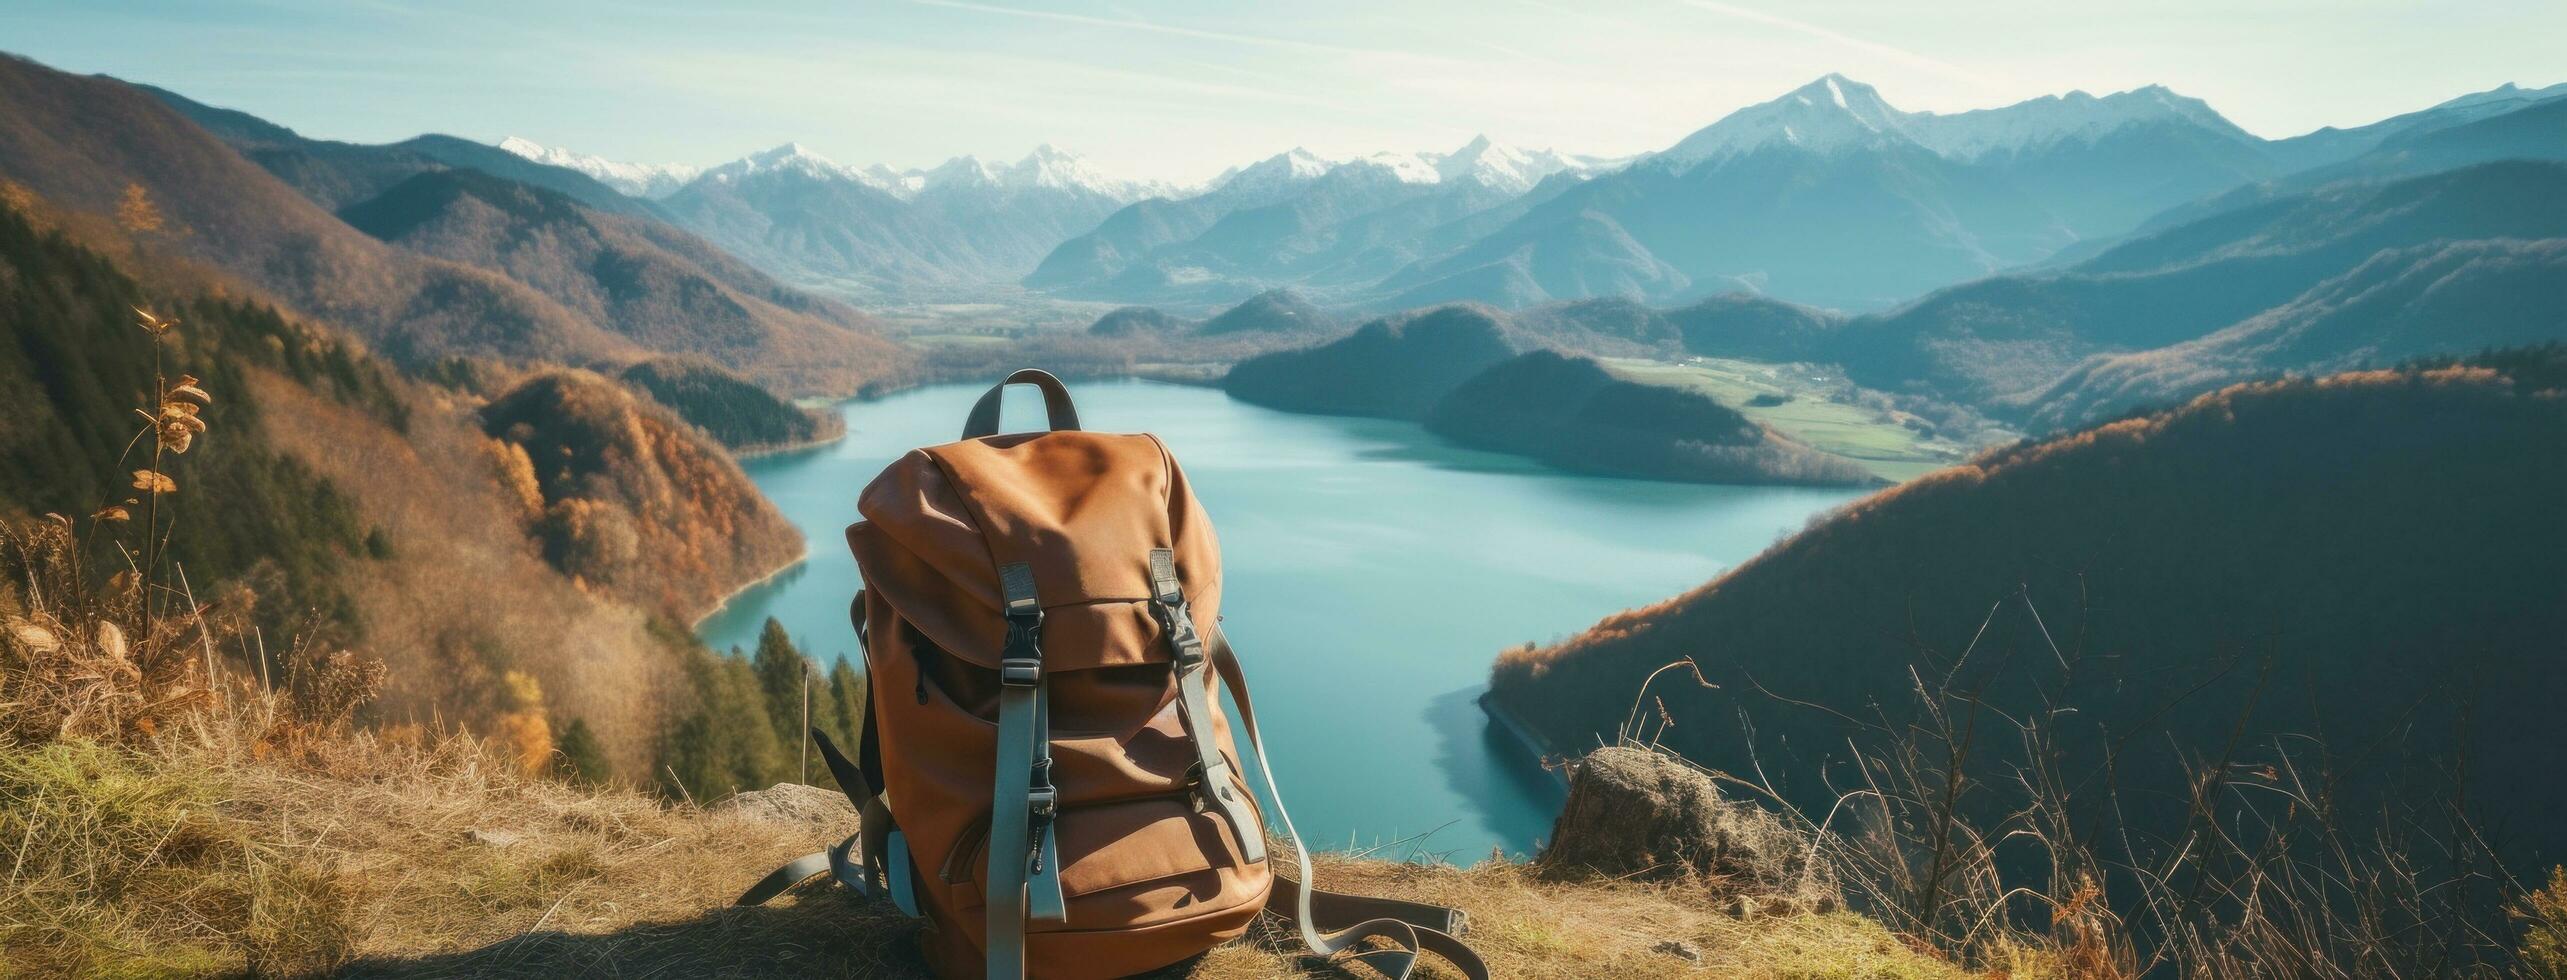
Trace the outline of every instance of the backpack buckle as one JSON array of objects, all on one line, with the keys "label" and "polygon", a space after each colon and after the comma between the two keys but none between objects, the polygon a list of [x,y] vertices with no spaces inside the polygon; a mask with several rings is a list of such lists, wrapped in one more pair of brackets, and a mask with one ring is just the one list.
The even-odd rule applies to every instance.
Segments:
[{"label": "backpack buckle", "polygon": [[1190,766],[1184,776],[1185,782],[1193,809],[1198,813],[1208,812],[1213,802],[1209,794],[1209,786],[1206,776],[1206,769],[1202,762],[1198,761]]},{"label": "backpack buckle", "polygon": [[1033,687],[1040,681],[1042,664],[1039,659],[1029,658],[1008,658],[1001,661],[999,672],[1001,684],[1008,687]]},{"label": "backpack buckle", "polygon": [[1031,687],[1040,681],[1042,670],[1040,643],[1042,612],[1037,608],[1022,616],[1012,610],[1008,617],[1008,627],[999,670],[1001,684],[1010,687]]},{"label": "backpack buckle", "polygon": [[1035,761],[1027,795],[1027,814],[1029,827],[1030,869],[1038,875],[1043,869],[1042,857],[1045,838],[1059,813],[1058,791],[1050,779],[1052,759],[1042,758]]}]

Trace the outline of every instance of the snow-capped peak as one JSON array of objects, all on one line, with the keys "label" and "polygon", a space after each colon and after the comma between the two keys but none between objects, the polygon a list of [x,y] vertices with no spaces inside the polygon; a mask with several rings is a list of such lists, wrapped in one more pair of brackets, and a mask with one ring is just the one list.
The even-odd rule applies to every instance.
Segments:
[{"label": "snow-capped peak", "polygon": [[1479,135],[1462,147],[1448,154],[1428,154],[1440,177],[1445,180],[1474,180],[1490,188],[1511,193],[1522,193],[1554,173],[1575,168],[1576,163],[1551,150],[1530,151],[1495,142],[1484,135]]},{"label": "snow-capped peak", "polygon": [[939,189],[994,187],[1002,183],[1001,174],[997,169],[973,156],[966,155],[951,158],[924,173],[924,185],[928,188]]},{"label": "snow-capped peak", "polygon": [[1224,173],[1213,181],[1214,193],[1233,195],[1266,195],[1318,178],[1336,165],[1298,146],[1288,151]]},{"label": "snow-capped peak", "polygon": [[870,175],[839,165],[796,142],[788,143],[705,170],[706,179],[729,182],[751,176],[784,173],[824,179],[841,179],[870,184],[877,183]]},{"label": "snow-capped peak", "polygon": [[1791,145],[1824,152],[1846,147],[1906,139],[1903,113],[1887,104],[1871,86],[1831,73],[1769,102],[1745,107],[1694,133],[1662,155],[1683,163],[1731,155],[1774,145]]},{"label": "snow-capped peak", "polygon": [[1036,188],[1097,194],[1120,201],[1134,200],[1146,195],[1154,189],[1137,182],[1107,176],[1097,170],[1083,158],[1046,143],[1037,146],[1024,158],[1003,171],[999,176],[1001,183],[1014,188]]},{"label": "snow-capped peak", "polygon": [[674,192],[699,173],[699,168],[681,164],[640,164],[621,162],[547,146],[516,136],[508,136],[498,144],[500,149],[537,163],[567,168],[583,173],[626,195],[659,198]]},{"label": "snow-capped peak", "polygon": [[899,176],[910,183],[910,190],[937,193],[1006,193],[1032,190],[1101,195],[1117,201],[1132,201],[1153,191],[1152,186],[1106,177],[1076,155],[1043,143],[1014,164],[996,165],[968,155],[952,158],[928,171],[910,171]]},{"label": "snow-capped peak", "polygon": [[1434,164],[1421,154],[1384,151],[1368,155],[1342,165],[1346,167],[1367,167],[1382,171],[1398,182],[1409,184],[1434,184],[1441,181],[1442,175]]}]

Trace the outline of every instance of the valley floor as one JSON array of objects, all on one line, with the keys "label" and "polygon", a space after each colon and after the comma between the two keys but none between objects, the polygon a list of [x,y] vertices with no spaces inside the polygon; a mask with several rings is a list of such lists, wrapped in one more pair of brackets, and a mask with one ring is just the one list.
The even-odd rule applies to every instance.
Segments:
[{"label": "valley floor", "polygon": [[1781,364],[1695,356],[1680,362],[1627,358],[1606,359],[1607,368],[1625,379],[1698,391],[1813,448],[1853,460],[1883,479],[1900,482],[1967,460],[1979,447],[1938,435],[1925,420],[1887,405],[1886,398],[1859,388],[1829,367],[1804,364]]}]

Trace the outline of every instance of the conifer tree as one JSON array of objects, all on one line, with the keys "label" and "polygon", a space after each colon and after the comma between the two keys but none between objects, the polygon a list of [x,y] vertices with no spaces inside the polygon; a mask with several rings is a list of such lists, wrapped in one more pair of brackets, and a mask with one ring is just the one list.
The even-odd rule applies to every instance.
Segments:
[{"label": "conifer tree", "polygon": [[779,621],[771,617],[764,624],[751,661],[763,696],[766,714],[779,739],[799,737],[806,681],[804,660]]},{"label": "conifer tree", "polygon": [[[797,779],[804,776],[801,763],[807,758],[807,728],[817,728],[836,736],[843,728],[827,682],[813,662],[799,652],[779,622],[770,617],[762,631],[753,664],[766,709],[790,770]],[[824,783],[825,767],[813,760],[807,781]]]},{"label": "conifer tree", "polygon": [[697,703],[674,723],[663,743],[661,771],[655,774],[667,796],[687,796],[707,804],[740,791],[764,787],[792,776],[787,756],[778,740],[757,675],[748,658],[736,652],[723,656],[698,647],[688,670]]},{"label": "conifer tree", "polygon": [[558,776],[577,784],[590,786],[603,785],[612,779],[611,765],[604,752],[602,745],[583,719],[573,718],[556,744],[555,772]]},{"label": "conifer tree", "polygon": [[852,753],[858,751],[864,716],[867,677],[842,656],[834,664],[828,676],[829,693],[837,725],[829,730],[845,751]]}]

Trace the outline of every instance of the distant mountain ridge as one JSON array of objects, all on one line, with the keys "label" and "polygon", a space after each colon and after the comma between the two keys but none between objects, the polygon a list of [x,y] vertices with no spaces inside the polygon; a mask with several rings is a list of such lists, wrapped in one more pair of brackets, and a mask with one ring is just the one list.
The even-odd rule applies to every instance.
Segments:
[{"label": "distant mountain ridge", "polygon": [[705,236],[787,282],[844,296],[873,297],[1015,279],[1032,270],[1045,252],[1152,187],[1105,177],[1081,160],[1046,144],[1013,165],[995,166],[962,156],[928,171],[895,171],[880,165],[858,168],[841,165],[797,144],[788,144],[707,169],[660,200],[678,224]]},{"label": "distant mountain ridge", "polygon": [[1332,162],[1298,148],[1224,173],[1199,195],[1138,201],[1108,217],[1092,231],[1057,245],[1024,282],[1067,295],[1152,302],[1228,303],[1285,284],[1342,290],[1367,286],[1399,266],[1441,249],[1447,228],[1537,192],[1557,176],[1582,174],[1598,161],[1498,144],[1483,135],[1450,152],[1383,153]]},{"label": "distant mountain ridge", "polygon": [[[2448,128],[2527,107],[2567,88],[2481,92],[2356,130],[2270,141],[2241,129],[2203,102],[2155,85],[2098,96],[2080,91],[1954,114],[1900,111],[1870,86],[1832,73],[1771,101],[1738,109],[1659,152],[1610,163],[1552,154],[1497,153],[1481,139],[1453,154],[1385,154],[1334,162],[1298,149],[1230,172],[1197,197],[1137,202],[1051,251],[1024,284],[1070,297],[1132,303],[1225,303],[1276,286],[1292,285],[1331,305],[1377,310],[1476,301],[1506,309],[1603,295],[1675,304],[1742,289],[1816,307],[1867,311],[2132,231],[2167,209],[2313,168],[2328,167]],[[1455,160],[1540,160],[1513,180],[1455,178]],[[1477,186],[1480,198],[1456,197],[1450,187]]]}]

